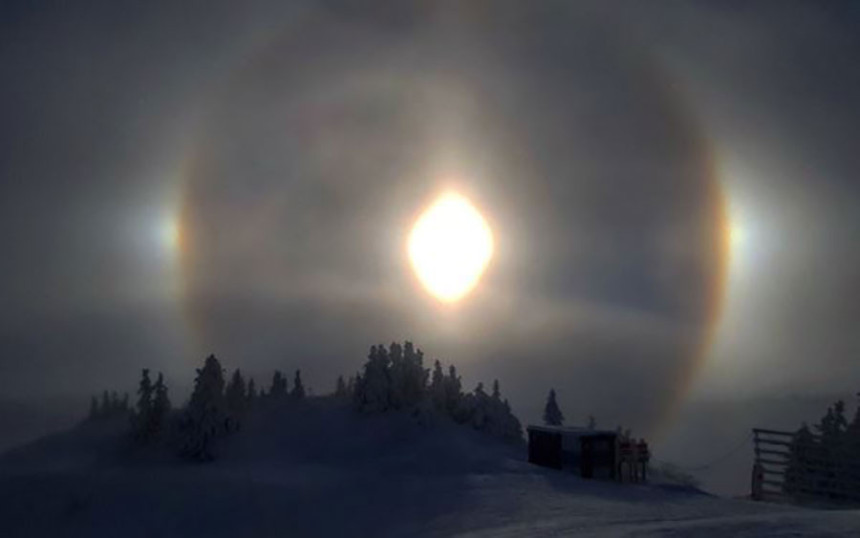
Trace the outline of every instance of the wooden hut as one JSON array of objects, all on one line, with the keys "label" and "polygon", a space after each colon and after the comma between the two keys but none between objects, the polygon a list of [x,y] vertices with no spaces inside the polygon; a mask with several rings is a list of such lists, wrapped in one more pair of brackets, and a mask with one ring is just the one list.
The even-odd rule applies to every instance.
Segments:
[{"label": "wooden hut", "polygon": [[649,455],[647,445],[643,441],[633,443],[621,440],[619,435],[616,431],[571,427],[560,427],[531,425],[527,427],[529,444],[529,462],[551,468],[569,470],[585,478],[595,478],[622,481],[644,481]]}]

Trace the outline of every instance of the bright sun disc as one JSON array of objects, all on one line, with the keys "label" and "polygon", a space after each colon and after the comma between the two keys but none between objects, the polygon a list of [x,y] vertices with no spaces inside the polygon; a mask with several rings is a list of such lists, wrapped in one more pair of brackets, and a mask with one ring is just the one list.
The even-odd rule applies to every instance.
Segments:
[{"label": "bright sun disc", "polygon": [[478,282],[489,262],[493,251],[493,236],[488,224],[480,213],[467,198],[455,193],[449,193],[442,196],[419,217],[412,229],[408,243],[408,251],[411,263],[420,281],[433,296],[444,302],[454,302],[466,295]]}]

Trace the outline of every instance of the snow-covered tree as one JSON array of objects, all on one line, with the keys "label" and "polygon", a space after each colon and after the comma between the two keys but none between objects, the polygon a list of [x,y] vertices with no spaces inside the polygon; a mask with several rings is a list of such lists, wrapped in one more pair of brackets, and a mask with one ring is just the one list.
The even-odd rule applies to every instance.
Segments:
[{"label": "snow-covered tree", "polygon": [[406,407],[408,398],[406,392],[408,389],[407,385],[408,369],[407,359],[404,357],[403,348],[399,343],[394,342],[390,344],[388,355],[388,366],[387,366],[389,381],[389,403],[392,408],[399,409]]},{"label": "snow-covered tree", "polygon": [[[147,443],[159,437],[166,426],[167,419],[170,409],[170,404],[167,394],[167,390],[162,373],[159,374],[155,384],[151,382],[148,369],[143,369],[138,390],[138,400],[135,407],[135,411],[131,418],[135,439],[141,443]],[[119,408],[126,406],[127,394]]]},{"label": "snow-covered tree", "polygon": [[94,420],[100,418],[101,414],[100,412],[98,400],[95,396],[91,397],[90,407],[88,415],[88,420]]},{"label": "snow-covered tree", "polygon": [[166,418],[170,412],[172,407],[168,394],[168,389],[164,380],[163,372],[159,372],[157,379],[153,387],[154,396],[152,402],[152,410],[156,423],[161,427],[164,425]]},{"label": "snow-covered tree", "polygon": [[505,418],[504,423],[504,431],[503,436],[506,438],[518,440],[522,439],[523,432],[521,423],[513,413],[507,398],[503,402],[505,412],[504,415]]},{"label": "snow-covered tree", "polygon": [[587,428],[591,430],[593,430],[597,429],[597,423],[595,417],[591,415],[589,415],[587,423]]},{"label": "snow-covered tree", "polygon": [[276,400],[287,396],[288,392],[288,387],[286,377],[278,370],[276,370],[273,375],[272,382],[268,395],[270,399]]},{"label": "snow-covered tree", "polygon": [[449,375],[445,379],[445,406],[450,417],[456,417],[462,407],[461,403],[462,393],[462,386],[460,378],[457,374],[455,365],[449,365]]},{"label": "snow-covered tree", "polygon": [[347,388],[346,384],[342,375],[339,375],[337,379],[335,391],[335,397],[343,398],[347,396]]},{"label": "snow-covered tree", "polygon": [[138,400],[136,404],[136,411],[139,416],[144,418],[144,419],[148,417],[152,406],[153,388],[148,369],[144,369],[143,368],[138,390]]},{"label": "snow-covered tree", "polygon": [[360,411],[367,413],[384,412],[390,408],[390,381],[388,368],[389,364],[388,353],[383,345],[371,347],[367,362],[364,367],[364,374],[360,377],[356,387],[355,401]]},{"label": "snow-covered tree", "polygon": [[439,360],[435,361],[430,383],[429,392],[433,405],[437,412],[447,413],[447,407],[446,390],[445,377]]},{"label": "snow-covered tree", "polygon": [[245,410],[247,401],[246,386],[240,370],[236,368],[225,390],[225,401],[228,413],[236,420]]},{"label": "snow-covered tree", "polygon": [[168,396],[168,390],[164,380],[163,373],[159,372],[157,379],[153,387],[153,396],[148,420],[149,424],[148,431],[149,438],[156,438],[162,435],[167,428],[167,424],[171,408],[171,403]]},{"label": "snow-covered tree", "polygon": [[561,426],[564,421],[564,417],[557,403],[555,390],[551,389],[548,396],[543,415],[544,423],[551,426]]},{"label": "snow-covered tree", "polygon": [[414,347],[412,342],[406,341],[402,349],[403,356],[402,361],[403,365],[400,383],[401,407],[413,407],[423,400],[425,394],[428,376],[428,372],[423,366],[423,360],[424,356],[423,351]]},{"label": "snow-covered tree", "polygon": [[784,492],[791,495],[804,495],[817,479],[811,469],[821,469],[819,461],[815,467],[810,467],[810,461],[815,459],[819,452],[816,448],[816,440],[807,425],[803,423],[801,427],[795,434],[789,448],[789,461],[787,466],[783,488]]},{"label": "snow-covered tree", "polygon": [[259,396],[257,392],[256,386],[255,382],[253,378],[249,378],[247,385],[246,402],[248,406],[253,406]]},{"label": "snow-covered tree", "polygon": [[186,408],[181,426],[182,438],[181,454],[187,457],[203,461],[214,459],[213,444],[217,438],[226,432],[226,415],[224,399],[224,382],[223,371],[219,362],[214,355],[210,355],[206,360],[202,369],[198,369],[193,392]]},{"label": "snow-covered tree", "polygon": [[135,412],[132,418],[132,425],[134,432],[135,439],[139,442],[145,443],[153,437],[152,424],[153,388],[148,369],[143,369],[141,375],[138,391],[138,399],[135,408]]},{"label": "snow-covered tree", "polygon": [[302,381],[301,376],[300,370],[296,370],[294,381],[294,385],[293,389],[291,393],[291,397],[295,400],[301,400],[305,398],[306,394],[304,386]]}]

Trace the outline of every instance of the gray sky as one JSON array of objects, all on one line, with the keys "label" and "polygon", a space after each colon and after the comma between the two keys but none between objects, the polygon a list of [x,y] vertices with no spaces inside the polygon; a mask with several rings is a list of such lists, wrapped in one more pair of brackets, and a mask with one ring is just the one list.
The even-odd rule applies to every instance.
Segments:
[{"label": "gray sky", "polygon": [[[458,364],[468,388],[497,376],[519,415],[532,420],[551,385],[573,423],[590,414],[648,432],[673,429],[678,412],[694,400],[844,393],[858,388],[858,226],[860,111],[860,14],[856,4],[835,2],[534,2],[328,2],[312,4],[253,1],[239,4],[223,2],[6,2],[0,10],[0,338],[0,396],[18,400],[133,386],[141,366],[164,370],[177,387],[186,385],[206,352],[262,378],[274,368],[302,368],[311,386],[327,392],[338,374],[356,371],[371,343],[412,338],[431,357]],[[442,308],[418,287],[405,261],[404,240],[414,217],[442,188],[453,185],[484,210],[497,238],[497,253],[479,289],[454,308]],[[719,192],[736,235],[725,283],[721,275]],[[174,226],[182,231],[181,249],[168,240]]]}]

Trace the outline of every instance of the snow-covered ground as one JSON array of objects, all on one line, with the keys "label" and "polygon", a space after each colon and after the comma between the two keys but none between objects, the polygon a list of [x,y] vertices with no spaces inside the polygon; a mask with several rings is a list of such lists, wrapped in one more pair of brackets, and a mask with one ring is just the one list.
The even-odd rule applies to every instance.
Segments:
[{"label": "snow-covered ground", "polygon": [[713,497],[687,488],[653,485],[634,486],[583,480],[568,474],[531,466],[524,461],[525,447],[502,444],[476,432],[442,421],[424,427],[404,413],[361,418],[344,406],[322,399],[253,416],[240,433],[222,442],[219,460],[208,464],[185,464],[156,449],[143,452],[132,450],[122,434],[124,423],[90,424],[7,453],[0,460],[0,536],[108,536],[112,537],[201,536],[273,537],[278,536],[786,536],[860,536],[860,511],[814,511]]}]

